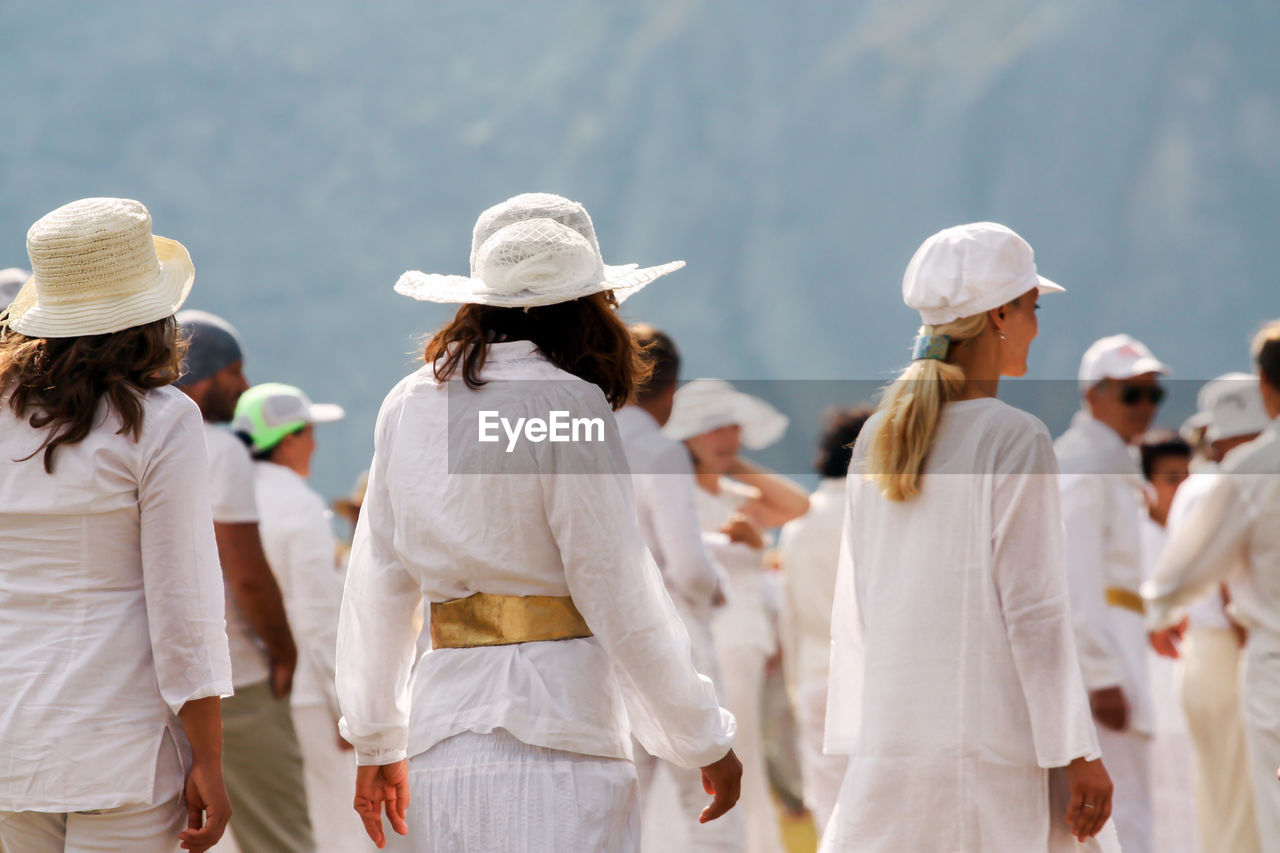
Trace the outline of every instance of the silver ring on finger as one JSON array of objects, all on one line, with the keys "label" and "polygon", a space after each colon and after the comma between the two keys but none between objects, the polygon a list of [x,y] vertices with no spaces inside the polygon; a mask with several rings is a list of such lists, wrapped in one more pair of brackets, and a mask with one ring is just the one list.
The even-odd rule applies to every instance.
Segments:
[{"label": "silver ring on finger", "polygon": [[1083,808],[1091,809],[1095,807],[1093,804],[1085,803],[1084,805],[1083,803]]}]

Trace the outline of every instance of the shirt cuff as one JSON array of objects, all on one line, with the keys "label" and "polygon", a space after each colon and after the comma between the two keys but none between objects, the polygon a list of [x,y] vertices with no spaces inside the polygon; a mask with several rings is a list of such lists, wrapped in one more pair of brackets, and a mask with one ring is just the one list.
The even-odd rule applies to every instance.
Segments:
[{"label": "shirt cuff", "polygon": [[172,712],[177,715],[186,703],[216,696],[224,698],[232,696],[234,692],[232,682],[228,680],[209,682],[192,690],[183,698],[179,701],[169,703]]},{"label": "shirt cuff", "polygon": [[363,749],[356,746],[357,766],[379,766],[392,764],[407,759],[407,749],[384,748],[380,749]]}]

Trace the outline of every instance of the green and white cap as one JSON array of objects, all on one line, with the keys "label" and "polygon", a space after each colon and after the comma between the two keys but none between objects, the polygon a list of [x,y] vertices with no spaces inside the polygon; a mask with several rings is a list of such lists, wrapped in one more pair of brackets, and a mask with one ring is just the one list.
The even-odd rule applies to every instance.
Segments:
[{"label": "green and white cap", "polygon": [[253,387],[240,396],[231,426],[233,431],[249,435],[254,452],[266,451],[276,446],[286,436],[310,424],[333,422],[345,417],[345,409],[335,404],[315,404],[299,388],[279,383],[264,383]]}]

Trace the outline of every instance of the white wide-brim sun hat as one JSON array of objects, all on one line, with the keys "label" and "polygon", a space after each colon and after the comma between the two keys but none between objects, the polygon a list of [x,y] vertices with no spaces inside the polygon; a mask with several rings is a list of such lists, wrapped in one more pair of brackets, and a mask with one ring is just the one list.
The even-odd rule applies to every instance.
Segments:
[{"label": "white wide-brim sun hat", "polygon": [[485,211],[478,219],[473,234],[469,276],[405,272],[396,283],[395,291],[415,299],[440,303],[479,304],[501,307],[537,307],[569,301],[611,290],[619,304],[656,279],[684,267],[684,260],[643,268],[635,264],[611,265],[604,264],[591,220],[581,204],[552,194],[534,193],[517,196]]},{"label": "white wide-brim sun hat", "polygon": [[687,383],[677,390],[670,417],[662,431],[672,439],[682,441],[730,425],[739,425],[741,445],[749,449],[758,450],[773,444],[783,436],[789,424],[789,418],[764,400],[737,390],[727,381],[716,379],[697,379]]},{"label": "white wide-brim sun hat", "polygon": [[67,204],[40,218],[27,233],[27,245],[33,273],[8,308],[6,324],[10,330],[30,337],[61,338],[113,333],[172,316],[188,297],[194,280],[194,269],[189,253],[179,242],[152,234],[152,218],[144,205],[131,199],[89,198]]}]

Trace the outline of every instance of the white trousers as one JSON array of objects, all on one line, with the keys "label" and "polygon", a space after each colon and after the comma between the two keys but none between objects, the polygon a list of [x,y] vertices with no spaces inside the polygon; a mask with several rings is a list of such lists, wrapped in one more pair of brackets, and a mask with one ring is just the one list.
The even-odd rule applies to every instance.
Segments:
[{"label": "white trousers", "polygon": [[1181,649],[1179,696],[1194,750],[1193,778],[1201,853],[1258,853],[1261,849],[1253,804],[1253,797],[1239,696],[1240,646],[1233,631],[1228,628],[1191,628]]},{"label": "white trousers", "polygon": [[745,853],[782,853],[779,818],[771,798],[764,753],[761,709],[766,653],[757,645],[721,641],[717,635],[717,650],[719,654],[723,685],[717,684],[717,691],[722,705],[732,713],[737,721],[734,749],[743,766],[740,800],[734,808],[741,811],[746,833]]},{"label": "white trousers", "polygon": [[1251,633],[1245,649],[1241,696],[1246,740],[1253,786],[1253,799],[1261,849],[1267,853],[1280,853],[1280,784],[1275,776],[1280,763],[1280,638],[1270,638],[1256,630]]},{"label": "white trousers", "polygon": [[630,761],[577,754],[525,744],[501,729],[488,734],[466,733],[454,736],[410,759],[411,797],[408,820],[415,853],[600,853],[638,853],[640,814],[635,768]]},{"label": "white trousers", "polygon": [[1151,772],[1150,755],[1151,740],[1149,736],[1130,731],[1118,732],[1098,725],[1097,734],[1103,760],[1114,786],[1112,819],[1124,853],[1154,853],[1150,777]]},{"label": "white trousers", "polygon": [[811,811],[817,832],[820,837],[833,811],[848,763],[848,755],[826,755],[823,751],[828,686],[826,681],[812,681],[798,685],[794,711],[797,728],[797,739],[803,782],[805,804]]}]

